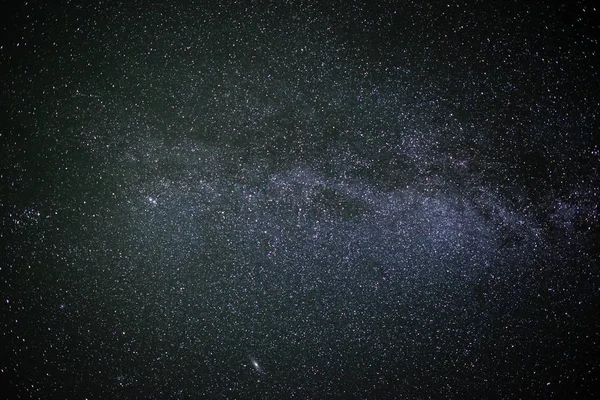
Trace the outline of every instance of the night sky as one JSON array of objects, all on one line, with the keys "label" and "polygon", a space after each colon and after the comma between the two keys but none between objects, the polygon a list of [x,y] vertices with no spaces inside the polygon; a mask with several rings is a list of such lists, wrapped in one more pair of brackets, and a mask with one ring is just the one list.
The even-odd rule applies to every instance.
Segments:
[{"label": "night sky", "polygon": [[248,399],[595,398],[600,380],[600,209],[600,11],[587,1],[502,1],[388,2],[347,0],[246,2],[95,1],[21,2],[9,11],[3,1],[0,46],[0,397],[12,399]]}]

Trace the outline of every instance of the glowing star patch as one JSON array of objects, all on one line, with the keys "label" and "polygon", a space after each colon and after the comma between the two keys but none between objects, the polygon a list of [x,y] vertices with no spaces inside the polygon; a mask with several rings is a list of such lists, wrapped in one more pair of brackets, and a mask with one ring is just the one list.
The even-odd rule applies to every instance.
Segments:
[{"label": "glowing star patch", "polygon": [[253,368],[259,373],[264,373],[264,369],[253,356],[249,356],[250,361]]}]

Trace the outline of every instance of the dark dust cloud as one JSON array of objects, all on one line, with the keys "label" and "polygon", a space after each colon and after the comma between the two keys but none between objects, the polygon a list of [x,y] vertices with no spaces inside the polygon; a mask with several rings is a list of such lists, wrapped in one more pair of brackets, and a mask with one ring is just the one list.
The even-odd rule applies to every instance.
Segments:
[{"label": "dark dust cloud", "polygon": [[595,398],[600,375],[599,166],[599,11],[589,2],[360,2],[220,2],[228,5],[208,6],[198,2],[30,2],[4,14],[0,39],[1,323],[0,391],[6,398],[272,399],[511,398]]}]

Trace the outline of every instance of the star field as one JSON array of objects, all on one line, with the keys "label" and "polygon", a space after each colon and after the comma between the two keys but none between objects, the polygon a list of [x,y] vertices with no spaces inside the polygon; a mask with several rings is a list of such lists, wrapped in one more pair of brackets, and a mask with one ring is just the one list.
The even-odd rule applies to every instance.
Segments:
[{"label": "star field", "polygon": [[219,6],[129,2],[42,4],[35,1],[22,5],[4,20],[0,38],[0,180],[0,282],[1,318],[0,392],[7,398],[281,399],[504,398],[595,398],[598,381],[600,149],[598,145],[598,10],[588,2],[490,5],[475,1],[420,4],[397,2],[233,2]]}]

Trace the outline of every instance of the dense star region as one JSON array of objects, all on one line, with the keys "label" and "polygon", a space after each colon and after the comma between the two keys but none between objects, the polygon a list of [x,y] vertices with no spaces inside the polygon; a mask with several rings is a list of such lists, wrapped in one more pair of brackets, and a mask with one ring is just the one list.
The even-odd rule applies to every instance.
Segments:
[{"label": "dense star region", "polygon": [[222,2],[218,7],[197,2],[64,2],[53,5],[31,0],[3,18],[0,40],[0,239],[0,393],[7,398],[197,399],[596,398],[600,375],[599,167],[598,10],[588,2],[429,2]]}]

